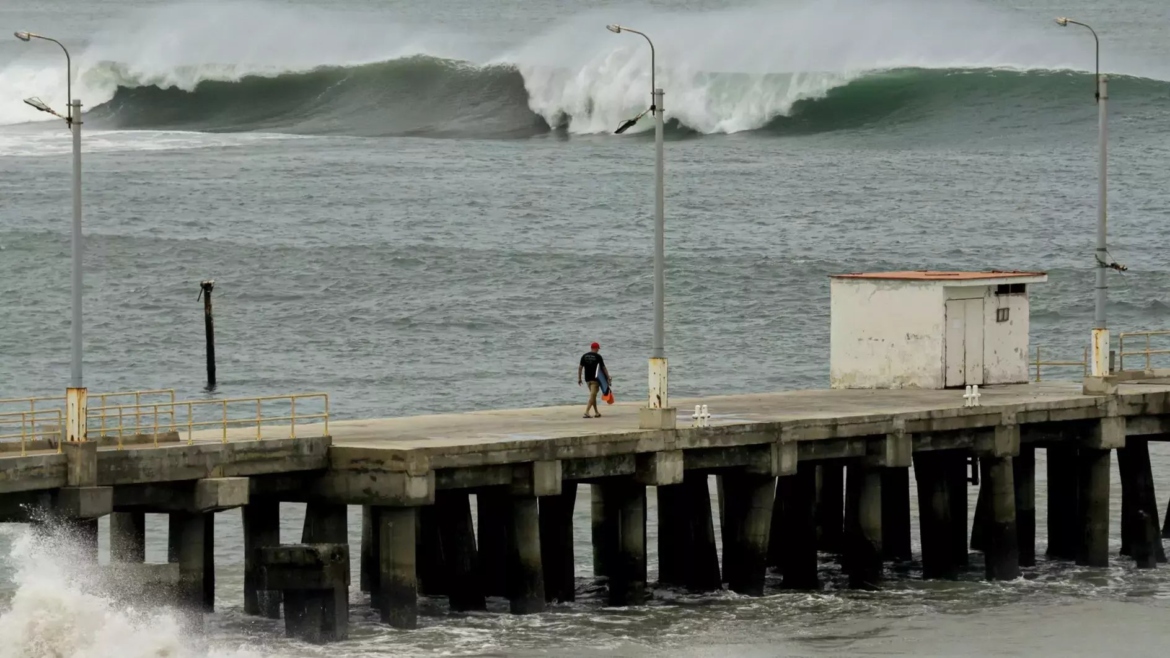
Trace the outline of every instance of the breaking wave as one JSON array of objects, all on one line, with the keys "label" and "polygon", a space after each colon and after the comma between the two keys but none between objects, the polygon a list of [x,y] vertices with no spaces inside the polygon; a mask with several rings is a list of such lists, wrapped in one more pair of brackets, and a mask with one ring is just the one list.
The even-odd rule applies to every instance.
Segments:
[{"label": "breaking wave", "polygon": [[[133,15],[110,32],[97,32],[79,59],[78,89],[97,128],[317,134],[521,137],[556,130],[577,134],[605,134],[649,104],[650,66],[642,39],[605,32],[603,14],[582,15],[519,43],[488,35],[453,35],[425,27],[282,6],[233,3],[170,6]],[[1021,23],[1018,17],[961,1],[943,6],[916,0],[868,3],[857,0],[811,0],[716,12],[682,14],[617,12],[627,19],[656,26],[658,54],[657,81],[667,90],[665,108],[673,129],[705,134],[762,131],[785,134],[868,128],[969,112],[1060,121],[1062,114],[1082,111],[1091,52],[1064,31]],[[52,60],[20,61],[0,70],[0,94],[9,97],[36,96],[62,105],[58,67]],[[1139,62],[1116,59],[1105,64],[1132,74],[1114,78],[1119,94],[1132,102],[1155,102],[1170,95],[1170,77]],[[9,103],[0,109],[0,124],[44,119],[32,109]],[[634,131],[650,129],[645,120]]]}]

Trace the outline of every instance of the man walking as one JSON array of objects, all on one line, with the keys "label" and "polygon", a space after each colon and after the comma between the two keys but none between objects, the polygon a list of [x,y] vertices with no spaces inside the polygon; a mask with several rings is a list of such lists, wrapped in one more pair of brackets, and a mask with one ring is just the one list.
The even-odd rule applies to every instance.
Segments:
[{"label": "man walking", "polygon": [[582,377],[588,385],[589,391],[589,400],[583,418],[591,418],[590,412],[591,408],[597,417],[601,416],[597,406],[597,398],[600,387],[598,376],[599,372],[603,374],[607,382],[612,386],[612,379],[609,374],[602,357],[599,353],[600,345],[595,342],[591,344],[591,349],[581,357],[578,369],[578,384],[582,386]]}]

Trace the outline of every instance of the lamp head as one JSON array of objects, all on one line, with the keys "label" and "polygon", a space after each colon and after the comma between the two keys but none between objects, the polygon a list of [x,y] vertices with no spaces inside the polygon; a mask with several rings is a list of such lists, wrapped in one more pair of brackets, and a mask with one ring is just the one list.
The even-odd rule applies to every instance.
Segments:
[{"label": "lamp head", "polygon": [[[620,34],[622,30],[622,26],[615,24],[610,24],[606,26],[608,30],[616,34]],[[19,32],[18,35],[19,37]]]},{"label": "lamp head", "polygon": [[17,31],[14,34],[15,37],[23,41],[28,42],[32,39],[32,34],[28,32]]},{"label": "lamp head", "polygon": [[1067,26],[1069,22],[1069,19],[1065,17],[1059,17],[1055,19],[1056,23],[1061,26]]},{"label": "lamp head", "polygon": [[50,107],[38,98],[34,97],[23,100],[25,103],[40,111],[52,114],[56,114]]}]

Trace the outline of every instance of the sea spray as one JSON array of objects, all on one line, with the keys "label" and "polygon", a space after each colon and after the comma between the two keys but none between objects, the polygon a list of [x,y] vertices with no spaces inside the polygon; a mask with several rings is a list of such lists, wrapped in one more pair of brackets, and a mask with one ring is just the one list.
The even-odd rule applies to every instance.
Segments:
[{"label": "sea spray", "polygon": [[2,531],[12,547],[4,563],[10,571],[14,591],[10,599],[0,607],[0,658],[259,658],[260,654],[245,650],[206,649],[203,638],[185,635],[177,614],[165,608],[129,605],[109,591],[100,576],[100,569],[84,556],[78,543],[57,528],[34,532],[26,526],[4,526]]}]

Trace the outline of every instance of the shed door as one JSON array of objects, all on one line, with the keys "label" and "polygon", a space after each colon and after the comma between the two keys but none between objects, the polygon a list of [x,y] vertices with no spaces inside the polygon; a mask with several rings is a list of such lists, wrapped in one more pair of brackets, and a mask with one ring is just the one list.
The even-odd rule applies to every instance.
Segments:
[{"label": "shed door", "polygon": [[960,300],[947,300],[946,305],[945,367],[946,374],[945,385],[949,387],[983,384],[984,315],[983,298]]}]

